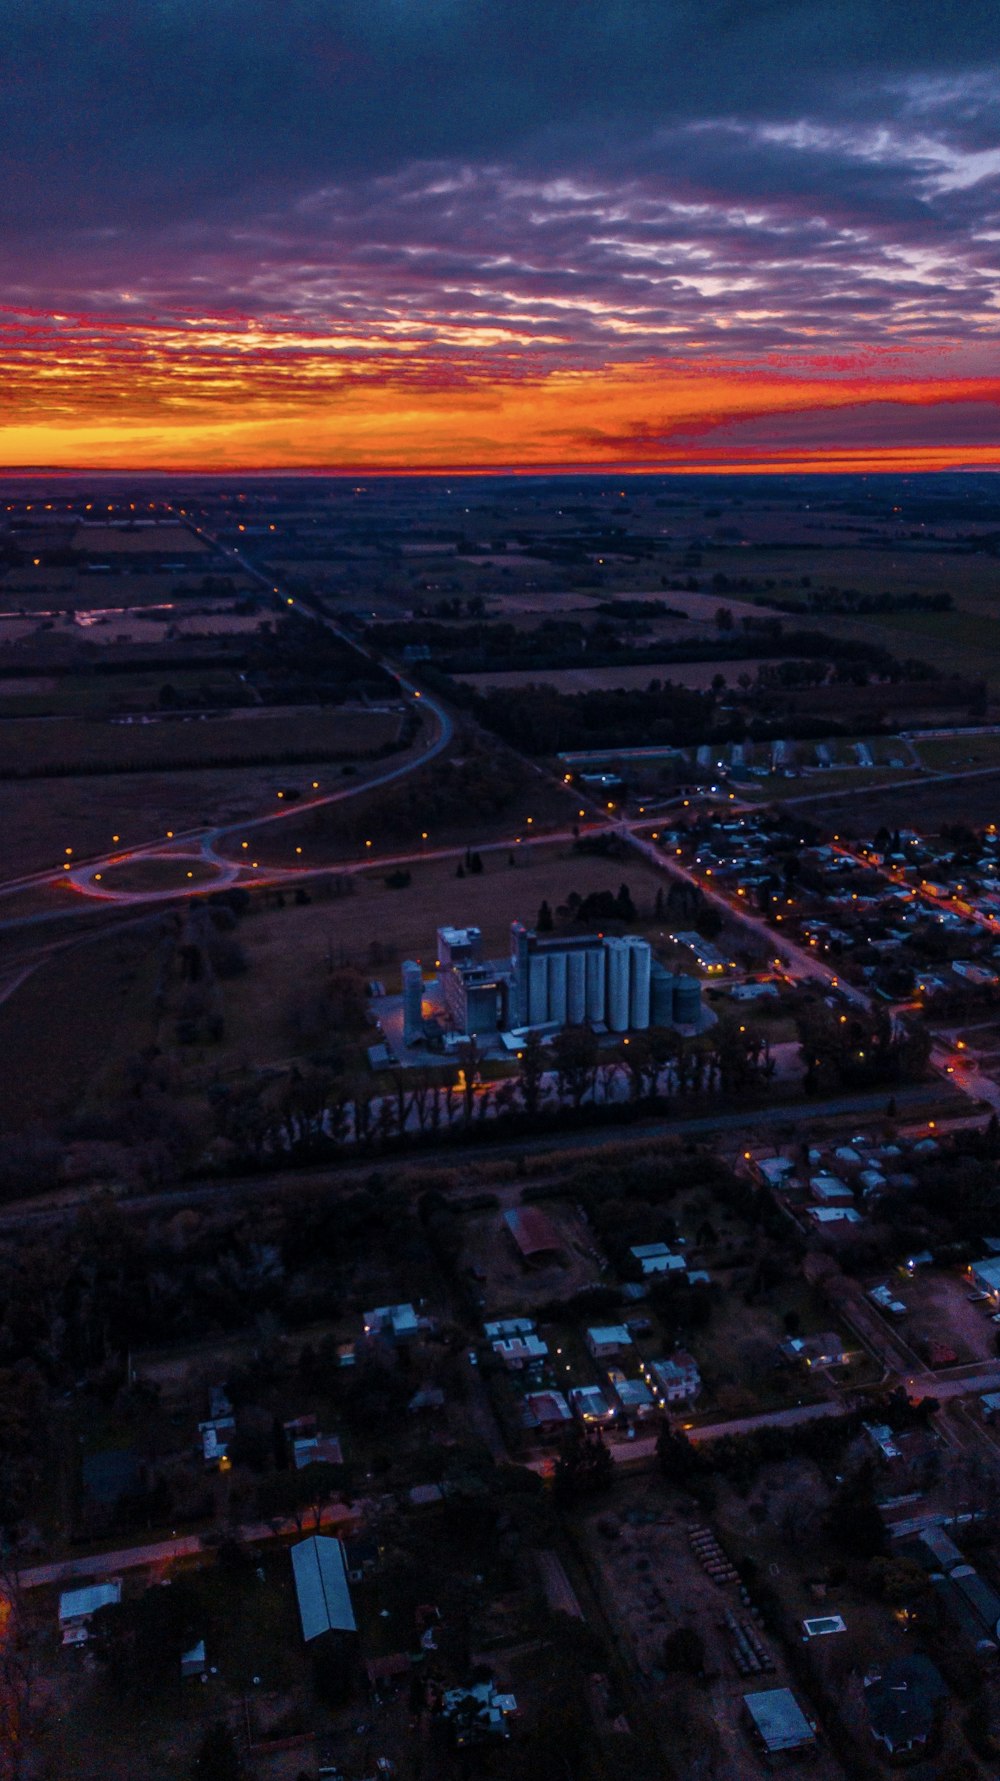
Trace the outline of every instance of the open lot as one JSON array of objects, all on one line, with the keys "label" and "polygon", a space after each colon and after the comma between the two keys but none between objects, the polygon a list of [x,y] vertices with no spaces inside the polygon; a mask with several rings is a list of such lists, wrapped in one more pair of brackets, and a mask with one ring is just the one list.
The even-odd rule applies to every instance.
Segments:
[{"label": "open lot", "polygon": [[[903,825],[930,832],[938,832],[943,824],[962,823],[978,829],[1000,820],[1000,770],[963,769],[967,776],[935,780],[915,785],[909,775],[905,786],[894,792],[890,784],[862,795],[836,792],[810,803],[809,814],[814,821],[846,835],[870,835],[883,825],[893,829]],[[787,797],[795,796],[796,782],[788,782]]]},{"label": "open lot", "polygon": [[[712,1581],[694,1556],[687,1536],[693,1527],[704,1526],[704,1518],[680,1507],[659,1481],[619,1489],[611,1509],[587,1518],[583,1530],[587,1561],[603,1605],[648,1690],[673,1752],[685,1765],[685,1773],[704,1772],[741,1778],[766,1773],[742,1725],[742,1700],[749,1692],[792,1684],[778,1642],[760,1633],[772,1667],[767,1673],[749,1677],[739,1674],[723,1617],[728,1609],[741,1620],[749,1618],[736,1584],[721,1586]],[[682,1627],[693,1627],[705,1642],[706,1685],[666,1672],[662,1657],[664,1637]],[[822,1781],[841,1781],[843,1771],[822,1743],[807,1771]]]},{"label": "open lot", "polygon": [[233,715],[159,719],[133,723],[116,723],[71,719],[9,719],[0,723],[0,775],[27,778],[73,769],[82,772],[196,767],[200,764],[251,764],[269,758],[301,761],[304,757],[333,758],[369,753],[396,741],[401,721],[397,712],[317,707],[253,709]]},{"label": "open lot", "polygon": [[957,1365],[977,1360],[995,1361],[997,1353],[996,1339],[998,1327],[990,1321],[990,1306],[985,1303],[972,1303],[969,1296],[973,1289],[962,1273],[921,1268],[910,1278],[892,1277],[889,1285],[907,1307],[907,1315],[893,1324],[907,1343],[919,1353],[927,1337],[954,1348]]},{"label": "open lot", "polygon": [[[655,871],[630,855],[625,861],[577,855],[567,846],[542,845],[514,853],[516,864],[510,865],[507,849],[483,854],[484,871],[457,882],[455,860],[416,860],[409,868],[412,883],[405,889],[389,889],[377,867],[352,876],[353,894],[329,900],[311,886],[312,905],[257,910],[240,928],[253,971],[276,972],[285,986],[299,971],[307,980],[311,967],[301,961],[331,955],[340,962],[363,965],[375,961],[388,986],[395,987],[395,972],[382,968],[414,956],[430,975],[434,970],[436,928],[449,923],[480,926],[484,956],[507,956],[511,921],[533,924],[543,899],[554,909],[572,892],[617,891],[625,879],[641,917],[650,920],[653,900],[663,881]],[[628,931],[643,931],[643,919]]]},{"label": "open lot", "polygon": [[156,1029],[152,1001],[160,926],[156,921],[68,951],[42,966],[10,997],[0,1005],[0,1055],[12,1065],[0,1073],[0,1130],[18,1130],[41,1118],[51,1122],[73,1111],[91,1094],[99,1101],[102,1091],[115,1082],[122,1062],[154,1041]]},{"label": "open lot", "polygon": [[515,688],[535,684],[548,685],[565,694],[596,690],[635,689],[645,690],[653,679],[699,690],[707,690],[717,674],[732,684],[742,672],[754,675],[759,667],[771,665],[765,660],[741,661],[731,659],[725,660],[690,662],[655,662],[620,666],[559,669],[517,670],[457,675],[457,679],[481,692],[493,689]]},{"label": "open lot", "polygon": [[599,1280],[600,1270],[590,1233],[567,1201],[546,1200],[544,1214],[553,1223],[563,1243],[558,1259],[542,1258],[537,1264],[525,1265],[502,1221],[500,1210],[466,1214],[462,1220],[462,1267],[474,1275],[478,1295],[485,1301],[482,1311],[483,1319],[524,1314],[525,1310],[552,1300],[566,1298]]}]

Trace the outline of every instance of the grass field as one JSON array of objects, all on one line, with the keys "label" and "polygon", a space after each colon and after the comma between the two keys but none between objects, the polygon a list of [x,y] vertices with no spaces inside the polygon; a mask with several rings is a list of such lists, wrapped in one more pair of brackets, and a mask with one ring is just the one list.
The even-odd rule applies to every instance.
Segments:
[{"label": "grass field", "polygon": [[114,724],[81,720],[11,719],[0,723],[0,774],[24,779],[51,772],[128,769],[145,771],[180,766],[251,763],[262,758],[314,753],[319,757],[369,752],[396,740],[401,720],[396,713],[319,707],[253,710],[235,716],[164,720],[148,724]]},{"label": "grass field", "polygon": [[159,923],[155,920],[143,927],[65,952],[36,971],[0,1008],[0,1054],[5,1066],[0,1072],[0,1130],[18,1130],[38,1120],[50,1122],[75,1110],[92,1091],[99,1100],[101,1088],[124,1059],[156,1038],[152,1002]]},{"label": "grass field", "polygon": [[930,779],[923,785],[908,784],[895,793],[888,789],[858,798],[845,793],[811,803],[807,810],[812,820],[846,835],[871,836],[880,827],[896,828],[907,825],[924,832],[937,832],[943,824],[962,823],[978,828],[1000,820],[1000,774],[999,770],[963,779]]},{"label": "grass field", "polygon": [[[29,785],[15,780],[0,780],[0,825],[4,878],[61,867],[67,846],[78,860],[164,839],[169,829],[178,832],[220,824],[251,823],[277,809],[277,791],[292,786],[309,793],[315,780],[323,792],[363,783],[366,774],[384,770],[384,762],[358,763],[355,775],[344,780],[342,768],[325,762],[293,767],[222,767],[187,771],[49,778]],[[0,899],[0,920],[7,914],[7,899]]]},{"label": "grass field", "polygon": [[484,872],[456,883],[454,862],[431,861],[413,866],[409,889],[387,890],[381,874],[358,874],[353,895],[327,899],[309,887],[315,901],[304,908],[289,902],[284,909],[258,907],[240,924],[239,937],[248,959],[248,974],[225,984],[226,1038],[211,1054],[225,1067],[250,1057],[254,1062],[288,1058],[295,1049],[289,1018],[314,992],[331,965],[351,964],[380,977],[390,991],[398,988],[400,963],[409,956],[419,960],[427,974],[434,975],[436,927],[450,922],[481,926],[485,956],[507,956],[510,924],[515,918],[532,926],[543,898],[554,908],[572,891],[617,890],[624,879],[645,922],[633,930],[658,934],[659,924],[652,924],[652,905],[662,877],[640,860],[610,861],[574,856],[565,848],[538,848],[515,868],[506,865],[507,853],[484,856]]},{"label": "grass field", "polygon": [[608,689],[645,689],[654,679],[698,690],[709,690],[715,676],[720,673],[729,684],[735,684],[739,674],[747,673],[754,677],[758,668],[771,664],[762,660],[730,661],[674,662],[631,664],[625,666],[527,670],[509,670],[455,676],[458,680],[480,691],[522,687],[532,684],[544,684],[563,694]]},{"label": "grass field", "polygon": [[136,526],[132,528],[108,524],[85,522],[72,533],[71,545],[74,550],[84,552],[88,557],[168,555],[172,558],[208,554],[209,546],[184,525],[172,523]]},{"label": "grass field", "polygon": [[960,772],[979,767],[1000,766],[1000,734],[981,734],[957,732],[952,736],[916,741],[914,745],[920,761],[933,772]]},{"label": "grass field", "polygon": [[[554,785],[540,775],[523,797],[512,799],[507,809],[485,814],[473,808],[435,824],[427,813],[432,807],[437,762],[425,774],[415,773],[412,780],[396,791],[406,799],[401,819],[398,810],[390,830],[382,819],[386,793],[363,794],[331,808],[303,812],[299,818],[261,830],[255,844],[259,859],[269,864],[299,867],[358,860],[365,856],[367,839],[371,838],[375,853],[387,856],[420,852],[426,836],[427,848],[481,846],[500,838],[526,836],[543,831],[569,831],[574,822],[592,823],[592,816],[581,819],[577,792]],[[229,842],[226,851],[235,857],[237,849]]]},{"label": "grass field", "polygon": [[88,715],[98,716],[125,709],[160,712],[159,694],[168,676],[179,706],[196,705],[201,689],[209,687],[218,705],[238,707],[247,697],[233,670],[216,667],[199,667],[194,662],[190,669],[128,674],[100,674],[84,671],[68,675],[0,676],[0,718],[13,717]]}]

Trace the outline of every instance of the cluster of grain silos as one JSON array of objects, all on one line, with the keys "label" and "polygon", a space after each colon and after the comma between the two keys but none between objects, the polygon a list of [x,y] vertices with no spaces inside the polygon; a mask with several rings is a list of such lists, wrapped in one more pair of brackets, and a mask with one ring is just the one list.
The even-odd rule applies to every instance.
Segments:
[{"label": "cluster of grain silos", "polygon": [[[511,1009],[520,1011],[519,1025],[527,1026],[581,1024],[585,1021],[600,1023],[604,1022],[606,969],[603,943],[597,939],[573,941],[562,944],[530,935],[522,949],[516,935],[512,959]],[[523,991],[526,977],[527,995]]]},{"label": "cluster of grain silos", "polygon": [[567,939],[534,935],[515,923],[512,930],[509,1008],[512,1027],[565,1026],[586,1022],[617,1032],[646,1029],[650,1024],[652,955],[649,943],[637,936],[591,936]]},{"label": "cluster of grain silos", "polygon": [[695,977],[671,974],[659,961],[653,960],[651,964],[650,1007],[650,1024],[657,1028],[671,1026],[700,1026],[702,1012],[702,981]]},{"label": "cluster of grain silos", "polygon": [[423,1036],[422,1015],[423,980],[420,964],[412,960],[405,960],[402,966],[403,1032],[404,1044],[411,1045]]}]

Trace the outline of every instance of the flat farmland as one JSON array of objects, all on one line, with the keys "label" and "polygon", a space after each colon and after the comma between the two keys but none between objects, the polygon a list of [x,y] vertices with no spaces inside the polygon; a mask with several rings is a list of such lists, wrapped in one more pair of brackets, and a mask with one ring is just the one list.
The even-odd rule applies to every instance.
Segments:
[{"label": "flat farmland", "polygon": [[155,919],[140,928],[66,951],[43,965],[0,1006],[0,1056],[6,1065],[0,1072],[0,1130],[18,1130],[38,1120],[52,1121],[75,1111],[92,1091],[98,1100],[122,1060],[151,1043],[157,1034],[152,1000],[160,922]]},{"label": "flat farmland", "polygon": [[90,556],[131,555],[142,556],[167,554],[178,557],[207,555],[210,547],[186,526],[176,523],[128,526],[88,522],[83,522],[72,534],[71,547]]},{"label": "flat farmland", "polygon": [[[37,716],[104,715],[122,711],[163,713],[160,698],[167,671],[105,674],[85,670],[69,674],[0,677],[0,718]],[[219,707],[238,707],[247,701],[248,695],[233,669],[193,666],[189,669],[169,670],[169,680],[179,708],[196,707],[208,688]]]},{"label": "flat farmland", "polygon": [[[29,786],[17,780],[0,780],[0,821],[4,878],[60,867],[67,847],[72,847],[77,860],[107,853],[118,847],[135,847],[163,839],[170,828],[176,832],[239,823],[252,824],[278,809],[277,792],[290,786],[309,792],[315,779],[322,791],[331,791],[342,783],[342,768],[315,762],[299,766],[218,767],[187,771],[48,777]],[[354,786],[385,763],[358,764],[357,777],[342,784]],[[0,920],[7,914],[7,900],[1,900]]]},{"label": "flat farmland", "polygon": [[230,717],[212,716],[125,724],[82,719],[8,719],[0,723],[0,774],[25,779],[66,769],[71,772],[160,769],[224,763],[234,765],[269,758],[333,757],[367,753],[392,743],[399,735],[400,718],[395,712],[302,707],[242,711]]},{"label": "flat farmland", "polygon": [[964,776],[929,778],[925,784],[914,784],[910,776],[898,775],[907,782],[894,792],[889,787],[859,797],[859,792],[836,794],[810,802],[809,815],[816,822],[849,835],[872,835],[881,825],[893,829],[906,824],[927,832],[937,832],[943,824],[962,823],[978,828],[1000,820],[1000,770],[965,770]]},{"label": "flat farmland", "polygon": [[[550,783],[540,775],[506,804],[479,810],[474,799],[459,803],[448,789],[446,777],[454,759],[446,754],[405,782],[325,808],[302,811],[289,821],[263,829],[254,844],[261,861],[274,865],[299,867],[358,861],[367,855],[366,842],[372,841],[371,853],[384,856],[418,855],[425,849],[485,846],[502,838],[516,848],[517,838],[545,832],[568,833],[575,822],[582,821],[577,792]],[[447,796],[436,819],[437,797],[443,783]],[[405,758],[401,753],[386,764],[394,766]],[[235,849],[230,842],[225,850],[235,857]]]},{"label": "flat farmland", "polygon": [[720,674],[729,682],[734,682],[741,673],[755,674],[759,667],[772,665],[769,661],[728,659],[724,661],[672,662],[633,664],[615,667],[590,667],[555,669],[529,669],[455,675],[456,679],[482,692],[545,684],[563,695],[596,690],[645,690],[653,679],[697,690],[709,690],[715,675]]}]

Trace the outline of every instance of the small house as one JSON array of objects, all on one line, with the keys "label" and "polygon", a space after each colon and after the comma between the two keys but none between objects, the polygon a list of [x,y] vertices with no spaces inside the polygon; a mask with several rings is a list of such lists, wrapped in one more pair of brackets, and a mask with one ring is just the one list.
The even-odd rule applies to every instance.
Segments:
[{"label": "small house", "polygon": [[628,1351],[632,1346],[631,1334],[624,1324],[619,1325],[595,1326],[588,1329],[585,1338],[586,1346],[593,1359],[600,1360],[612,1358]]},{"label": "small house", "polygon": [[643,1276],[685,1271],[685,1256],[670,1249],[665,1242],[631,1246],[629,1253],[639,1265]]},{"label": "small house", "polygon": [[949,1690],[935,1665],[923,1653],[915,1652],[892,1662],[865,1677],[864,1701],[871,1733],[890,1761],[917,1761],[927,1752],[933,1740]]},{"label": "small house", "polygon": [[228,1450],[232,1433],[235,1428],[235,1419],[231,1414],[198,1424],[198,1429],[201,1437],[203,1461],[206,1470],[227,1471],[231,1463]]},{"label": "small house", "polygon": [[494,1340],[491,1345],[493,1351],[508,1370],[517,1371],[529,1366],[541,1364],[549,1354],[548,1344],[536,1334],[530,1333]]},{"label": "small house", "polygon": [[421,1327],[421,1322],[412,1303],[379,1307],[363,1312],[362,1317],[365,1336],[378,1335],[388,1336],[397,1341],[409,1340],[417,1336]]},{"label": "small house", "polygon": [[525,1393],[524,1401],[526,1425],[545,1434],[558,1430],[572,1420],[572,1411],[563,1394],[556,1389]]},{"label": "small house", "polygon": [[988,1258],[971,1263],[969,1270],[969,1277],[975,1289],[986,1294],[995,1305],[1000,1304],[1000,1259]]},{"label": "small house", "polygon": [[701,1389],[700,1373],[696,1362],[690,1354],[678,1349],[671,1357],[653,1360],[643,1365],[643,1376],[651,1390],[658,1405],[662,1408],[671,1403],[691,1401]]},{"label": "small house", "polygon": [[613,1421],[617,1413],[597,1385],[572,1388],[569,1393],[569,1398],[573,1411],[581,1422],[587,1425],[600,1425]]},{"label": "small house", "polygon": [[58,1613],[63,1645],[86,1642],[90,1619],[100,1608],[121,1603],[122,1585],[118,1579],[103,1583],[90,1585],[60,1593]]}]

